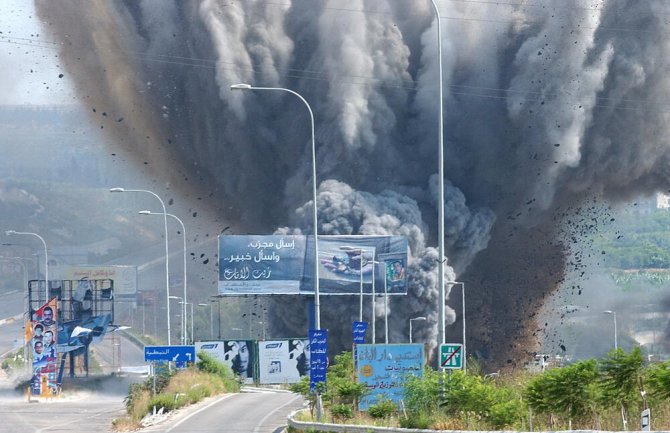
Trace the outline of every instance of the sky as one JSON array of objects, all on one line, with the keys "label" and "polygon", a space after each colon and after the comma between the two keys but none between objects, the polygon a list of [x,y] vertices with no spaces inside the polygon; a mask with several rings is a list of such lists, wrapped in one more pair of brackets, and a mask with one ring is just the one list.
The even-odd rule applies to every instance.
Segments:
[{"label": "sky", "polygon": [[6,85],[0,95],[0,105],[40,105],[69,104],[76,101],[70,81],[60,66],[56,43],[43,34],[41,25],[35,14],[33,2],[24,0],[3,0],[0,4],[0,70],[0,81]]}]

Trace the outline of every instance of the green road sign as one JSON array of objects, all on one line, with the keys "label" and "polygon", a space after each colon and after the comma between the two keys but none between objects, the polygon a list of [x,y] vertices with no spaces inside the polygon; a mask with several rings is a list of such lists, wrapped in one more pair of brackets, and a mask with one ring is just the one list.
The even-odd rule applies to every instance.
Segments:
[{"label": "green road sign", "polygon": [[441,344],[440,347],[440,367],[446,369],[461,369],[463,365],[462,360],[462,344]]}]

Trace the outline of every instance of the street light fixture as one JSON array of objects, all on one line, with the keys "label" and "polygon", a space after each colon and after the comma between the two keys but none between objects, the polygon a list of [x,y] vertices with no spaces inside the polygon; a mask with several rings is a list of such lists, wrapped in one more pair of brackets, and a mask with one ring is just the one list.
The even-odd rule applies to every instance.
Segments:
[{"label": "street light fixture", "polygon": [[438,156],[439,170],[438,174],[439,178],[438,217],[439,262],[438,266],[439,270],[438,282],[439,286],[439,306],[438,310],[439,316],[439,339],[442,344],[446,344],[445,311],[445,292],[444,269],[445,260],[444,233],[444,150],[443,136],[444,134],[443,119],[443,80],[441,26],[439,11],[435,0],[431,0],[436,15],[437,33],[437,39],[439,79],[439,132],[438,143],[439,147]]},{"label": "street light fixture", "polygon": [[409,319],[409,343],[412,344],[412,339],[413,341],[412,334],[412,321],[425,321],[428,319],[427,318],[423,316],[418,316],[420,317],[417,317]]},{"label": "street light fixture", "polygon": [[462,355],[463,363],[462,361],[463,367],[463,372],[466,373],[467,369],[467,361],[466,354],[467,356],[466,347],[466,328],[465,305],[465,286],[463,282],[450,281],[445,282],[452,285],[461,285],[462,291],[462,324],[463,324],[462,328],[463,351]]},{"label": "street light fixture", "polygon": [[616,312],[611,310],[606,310],[602,313],[606,314],[610,314],[613,316],[614,330],[614,346],[615,350],[618,350],[618,342],[617,329]]},{"label": "street light fixture", "polygon": [[[183,299],[186,300],[187,298],[187,258],[186,235],[186,230],[183,221],[178,217],[168,212],[166,215],[176,220],[180,225],[182,229],[183,245]],[[162,215],[164,214],[152,212],[147,210],[137,212],[142,215]],[[185,305],[182,309],[182,314],[186,316],[186,310]],[[185,345],[187,343],[183,337],[182,341],[182,345]],[[193,338],[193,334],[191,337]]]},{"label": "street light fixture", "polygon": [[315,280],[314,284],[315,296],[315,329],[321,330],[320,321],[320,303],[319,280],[319,269],[318,230],[317,205],[316,159],[316,149],[314,127],[314,116],[310,105],[300,94],[290,89],[278,87],[257,87],[244,83],[239,84],[234,84],[230,86],[231,90],[245,90],[278,91],[290,93],[299,98],[305,105],[309,113],[311,129],[312,159],[313,209],[313,219],[314,241],[315,254],[314,263],[314,276]]},{"label": "street light fixture", "polygon": [[363,248],[360,248],[348,246],[340,246],[339,249],[346,252],[358,251],[360,259],[359,270],[360,284],[359,307],[359,322],[363,322],[363,255],[365,251]]},{"label": "street light fixture", "polygon": [[45,241],[42,236],[36,233],[30,232],[21,232],[13,230],[9,230],[5,231],[5,235],[28,235],[36,237],[42,242],[44,248],[45,258],[45,303],[49,302],[50,289],[49,287],[48,264],[48,255],[47,246]]},{"label": "street light fixture", "polygon": [[117,187],[110,189],[110,192],[115,193],[129,192],[146,193],[152,195],[160,201],[163,210],[164,222],[165,248],[165,258],[166,280],[166,294],[167,300],[166,305],[167,327],[167,333],[168,345],[171,345],[171,327],[170,323],[169,282],[169,254],[168,241],[167,218],[166,208],[163,200],[155,193],[153,191],[140,189],[128,189]]}]

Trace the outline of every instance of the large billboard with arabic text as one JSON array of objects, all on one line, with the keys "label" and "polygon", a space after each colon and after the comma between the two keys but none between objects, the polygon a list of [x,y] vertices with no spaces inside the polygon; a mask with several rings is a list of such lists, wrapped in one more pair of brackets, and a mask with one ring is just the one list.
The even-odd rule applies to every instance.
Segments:
[{"label": "large billboard with arabic text", "polygon": [[75,281],[82,280],[90,280],[109,279],[114,281],[114,295],[117,297],[129,296],[134,297],[137,291],[137,268],[134,266],[119,266],[115,265],[111,266],[97,265],[53,265],[49,267],[50,280],[71,280]]},{"label": "large billboard with arabic text", "polygon": [[[219,240],[219,295],[274,294],[304,294],[309,295],[314,293],[315,244],[313,236],[295,235],[220,235]],[[345,236],[323,235],[318,237],[318,266],[320,295],[345,295],[360,294],[361,288],[365,294],[383,294],[386,289],[390,295],[407,294],[407,271],[408,244],[405,236]]]},{"label": "large billboard with arabic text", "polygon": [[387,399],[399,404],[404,397],[405,383],[410,376],[422,377],[425,362],[424,355],[424,348],[422,344],[359,344],[356,348],[358,382],[366,387],[368,392],[359,402],[359,410],[367,410],[369,406],[376,404],[381,399]]}]

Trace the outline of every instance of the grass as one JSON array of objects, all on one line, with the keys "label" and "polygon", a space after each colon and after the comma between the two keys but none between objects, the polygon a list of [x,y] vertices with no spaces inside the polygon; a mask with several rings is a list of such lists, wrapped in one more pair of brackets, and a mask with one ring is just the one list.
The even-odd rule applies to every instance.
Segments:
[{"label": "grass", "polygon": [[126,431],[135,430],[142,427],[142,421],[144,417],[162,408],[164,413],[197,403],[208,397],[225,393],[238,392],[240,388],[240,383],[229,368],[199,353],[200,360],[197,366],[178,371],[168,371],[156,377],[156,394],[153,393],[154,382],[151,377],[141,384],[130,385],[129,393],[125,400],[127,411],[127,416],[114,420],[113,427],[115,431]]}]

